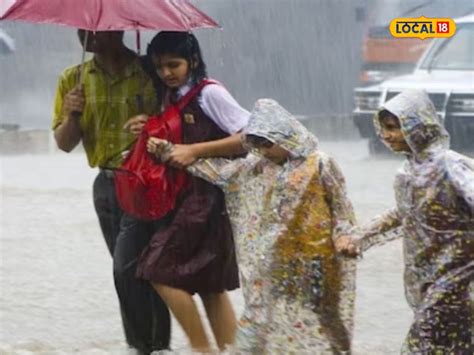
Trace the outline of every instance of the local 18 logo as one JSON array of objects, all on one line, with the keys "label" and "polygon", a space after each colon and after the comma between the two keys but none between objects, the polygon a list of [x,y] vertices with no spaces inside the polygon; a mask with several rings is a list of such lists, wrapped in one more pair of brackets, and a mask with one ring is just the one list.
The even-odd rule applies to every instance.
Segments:
[{"label": "local 18 logo", "polygon": [[444,38],[453,36],[456,30],[456,24],[451,18],[426,18],[422,16],[418,18],[398,18],[391,21],[390,26],[390,32],[393,37],[404,38],[418,38],[422,39],[429,38]]}]

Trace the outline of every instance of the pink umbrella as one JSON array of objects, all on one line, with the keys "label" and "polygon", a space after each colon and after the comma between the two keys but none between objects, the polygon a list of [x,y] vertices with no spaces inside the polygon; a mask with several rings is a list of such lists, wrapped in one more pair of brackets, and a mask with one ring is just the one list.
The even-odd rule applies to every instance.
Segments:
[{"label": "pink umbrella", "polygon": [[186,0],[0,0],[0,20],[19,20],[36,23],[48,23],[64,25],[92,31],[129,30],[157,29],[164,30],[186,31],[198,28],[219,27],[216,22],[195,7]]},{"label": "pink umbrella", "polygon": [[[140,37],[139,30],[164,30],[187,31],[198,28],[207,28],[218,27],[217,23],[211,18],[199,10],[187,0],[0,0],[0,20],[16,20],[36,23],[59,24],[92,31],[137,30],[137,51],[140,55]],[[85,51],[83,51],[81,69],[85,58]],[[87,43],[87,36],[86,34],[84,49]],[[80,82],[82,81],[82,70]]]}]

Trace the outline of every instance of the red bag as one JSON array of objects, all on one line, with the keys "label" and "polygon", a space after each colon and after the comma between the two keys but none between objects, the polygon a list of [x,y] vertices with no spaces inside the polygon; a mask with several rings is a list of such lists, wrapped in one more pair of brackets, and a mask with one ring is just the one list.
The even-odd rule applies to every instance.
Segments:
[{"label": "red bag", "polygon": [[137,141],[120,168],[115,171],[115,188],[118,201],[124,212],[141,220],[155,220],[164,216],[174,208],[177,195],[186,183],[186,171],[175,169],[164,164],[159,163],[151,153],[147,152],[146,145],[149,137],[155,137],[167,140],[178,145],[182,140],[182,132],[180,112],[202,89],[205,85],[217,83],[209,80],[203,80],[191,90],[175,104],[168,106],[162,114],[150,117]]}]

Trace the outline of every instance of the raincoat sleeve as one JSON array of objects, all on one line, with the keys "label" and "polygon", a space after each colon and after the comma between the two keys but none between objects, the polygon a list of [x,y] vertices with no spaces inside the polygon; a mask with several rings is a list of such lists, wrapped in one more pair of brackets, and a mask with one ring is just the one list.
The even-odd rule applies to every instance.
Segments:
[{"label": "raincoat sleeve", "polygon": [[360,237],[359,241],[360,249],[364,251],[376,245],[381,245],[398,238],[402,236],[401,231],[398,229],[401,225],[401,220],[399,216],[398,209],[394,208],[374,218],[366,224],[360,227]]},{"label": "raincoat sleeve", "polygon": [[249,157],[232,160],[221,158],[216,158],[200,159],[193,164],[187,167],[187,171],[192,174],[224,189],[239,177],[242,173],[251,169],[256,164],[259,159],[257,157],[248,155]]},{"label": "raincoat sleeve", "polygon": [[326,192],[327,200],[330,206],[332,213],[332,228],[333,232],[332,237],[334,241],[341,236],[353,234],[355,231],[356,218],[352,204],[348,197],[346,189],[345,179],[340,169],[335,161],[332,158],[324,157],[320,159],[319,165],[321,180]]},{"label": "raincoat sleeve", "polygon": [[474,167],[466,162],[465,161],[461,161],[453,164],[450,170],[449,178],[452,182],[454,188],[460,198],[464,200],[469,207],[472,215],[474,215]]}]

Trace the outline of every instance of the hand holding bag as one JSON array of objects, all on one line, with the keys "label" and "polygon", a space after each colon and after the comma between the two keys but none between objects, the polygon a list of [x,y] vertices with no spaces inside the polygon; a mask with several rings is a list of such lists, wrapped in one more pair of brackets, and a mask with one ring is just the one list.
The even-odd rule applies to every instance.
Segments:
[{"label": "hand holding bag", "polygon": [[118,201],[124,212],[139,219],[146,220],[154,220],[163,217],[175,207],[176,199],[180,191],[186,186],[186,172],[168,166],[157,161],[154,155],[147,151],[146,146],[149,136],[167,140],[175,144],[180,144],[182,140],[181,111],[202,89],[205,85],[218,83],[210,80],[202,80],[175,104],[170,105],[159,115],[150,117],[145,125],[143,130],[134,146],[121,166],[115,171],[115,188]]}]

